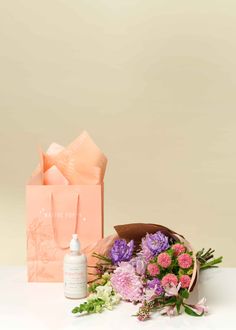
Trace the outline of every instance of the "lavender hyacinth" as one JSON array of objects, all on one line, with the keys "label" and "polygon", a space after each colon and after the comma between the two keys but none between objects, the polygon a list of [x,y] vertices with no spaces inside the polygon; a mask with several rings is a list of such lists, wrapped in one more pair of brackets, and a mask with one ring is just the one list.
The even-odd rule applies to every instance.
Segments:
[{"label": "lavender hyacinth", "polygon": [[159,231],[153,234],[149,234],[147,233],[145,237],[142,240],[142,252],[146,260],[150,260],[153,257],[159,254],[163,251],[167,250],[169,247],[168,237],[164,235],[161,231]]},{"label": "lavender hyacinth", "polygon": [[113,263],[113,264],[117,264],[122,261],[129,261],[131,258],[133,253],[134,247],[134,242],[132,239],[128,244],[124,239],[120,239],[115,241],[110,251],[110,257]]}]

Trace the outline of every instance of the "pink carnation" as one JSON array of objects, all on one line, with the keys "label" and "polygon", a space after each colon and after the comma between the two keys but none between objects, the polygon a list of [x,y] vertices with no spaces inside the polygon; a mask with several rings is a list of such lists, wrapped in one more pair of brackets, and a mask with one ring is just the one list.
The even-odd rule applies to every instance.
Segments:
[{"label": "pink carnation", "polygon": [[150,275],[153,276],[160,274],[160,270],[158,266],[156,265],[158,264],[151,263],[149,265],[148,263],[147,269]]},{"label": "pink carnation", "polygon": [[185,253],[183,254],[181,254],[178,258],[178,263],[181,268],[185,269],[190,268],[193,262],[192,258],[189,254]]},{"label": "pink carnation", "polygon": [[184,288],[188,288],[190,284],[191,280],[190,276],[186,275],[182,275],[180,278],[181,287]]},{"label": "pink carnation", "polygon": [[175,244],[171,247],[173,249],[174,253],[175,256],[179,256],[180,254],[184,253],[186,249],[184,245],[182,244],[177,243]]},{"label": "pink carnation", "polygon": [[171,262],[171,258],[168,253],[164,252],[160,254],[159,253],[157,260],[159,265],[164,268],[168,268],[170,266]]},{"label": "pink carnation", "polygon": [[161,282],[163,287],[164,287],[168,285],[172,285],[177,286],[178,282],[178,279],[176,275],[170,273],[168,274],[163,277]]},{"label": "pink carnation", "polygon": [[117,268],[115,270],[111,278],[111,283],[115,291],[121,295],[123,299],[131,301],[138,301],[141,299],[142,291],[142,287],[143,287],[139,277],[135,272],[135,270],[133,266],[127,262],[121,262]]}]

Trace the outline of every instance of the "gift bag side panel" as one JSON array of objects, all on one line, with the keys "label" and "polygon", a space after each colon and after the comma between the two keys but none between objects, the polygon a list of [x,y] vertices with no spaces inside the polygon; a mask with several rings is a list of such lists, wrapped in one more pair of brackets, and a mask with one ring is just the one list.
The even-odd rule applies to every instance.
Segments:
[{"label": "gift bag side panel", "polygon": [[79,217],[78,228],[77,232],[81,243],[82,248],[84,248],[88,245],[95,242],[103,237],[103,185],[82,185],[78,187],[80,187],[79,205]]}]

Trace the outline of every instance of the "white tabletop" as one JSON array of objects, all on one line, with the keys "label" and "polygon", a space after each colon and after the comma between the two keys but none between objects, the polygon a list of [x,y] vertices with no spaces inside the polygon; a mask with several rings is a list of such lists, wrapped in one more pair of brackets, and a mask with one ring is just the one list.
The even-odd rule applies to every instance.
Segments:
[{"label": "white tabletop", "polygon": [[204,271],[201,273],[200,286],[200,297],[206,296],[209,308],[209,315],[197,318],[186,315],[177,316],[172,318],[165,316],[154,315],[151,320],[141,322],[131,315],[137,311],[137,307],[129,303],[122,302],[112,311],[106,311],[100,314],[76,317],[71,313],[71,309],[80,303],[80,300],[69,300],[63,297],[63,283],[26,283],[26,271],[24,267],[0,267],[0,329],[5,330],[12,329],[21,330],[74,329],[78,330],[85,329],[121,330],[144,329],[220,329],[236,329],[236,287],[234,282],[236,278],[236,268],[222,268]]}]

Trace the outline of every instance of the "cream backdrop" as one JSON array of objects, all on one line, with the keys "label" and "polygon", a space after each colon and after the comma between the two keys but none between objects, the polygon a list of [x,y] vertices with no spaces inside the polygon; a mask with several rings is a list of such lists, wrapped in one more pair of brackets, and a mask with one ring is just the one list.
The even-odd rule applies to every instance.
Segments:
[{"label": "cream backdrop", "polygon": [[224,266],[236,266],[235,252],[236,208],[235,198],[236,188],[236,2],[227,0],[182,1],[150,0],[40,0],[0,0],[0,152],[1,156],[0,187],[1,200],[0,211],[0,264],[25,264],[25,221],[24,188],[25,182],[38,161],[37,150],[38,143],[45,148],[53,141],[66,145],[85,128],[109,158],[109,165],[105,179],[105,234],[112,233],[114,224],[136,221],[155,222],[168,226],[185,235],[197,247],[215,247],[218,255],[224,254]]}]

